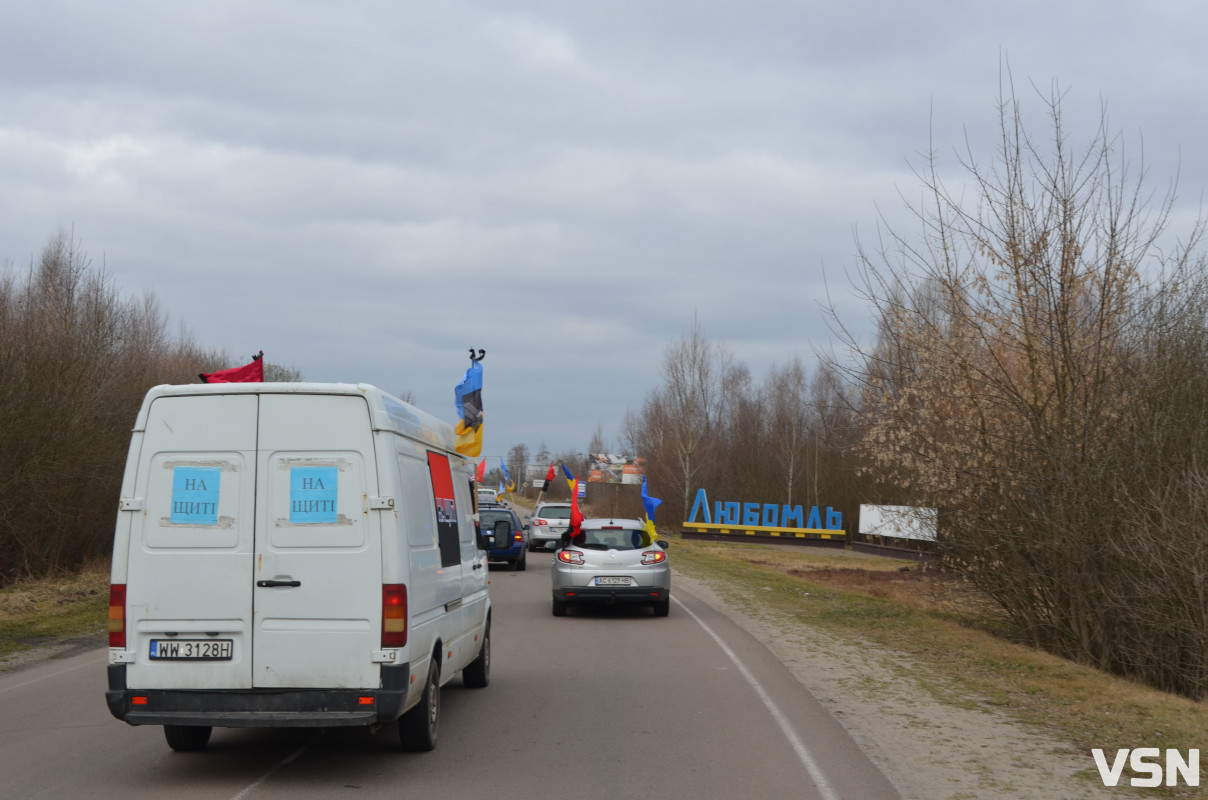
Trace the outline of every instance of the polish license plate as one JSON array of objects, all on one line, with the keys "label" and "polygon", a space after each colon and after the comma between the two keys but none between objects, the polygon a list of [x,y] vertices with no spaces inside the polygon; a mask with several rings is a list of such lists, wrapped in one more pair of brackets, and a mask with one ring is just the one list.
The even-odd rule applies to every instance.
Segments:
[{"label": "polish license plate", "polygon": [[233,640],[228,639],[185,640],[154,640],[150,641],[149,657],[153,660],[231,660],[233,653]]},{"label": "polish license plate", "polygon": [[600,576],[595,578],[596,586],[613,585],[620,585],[627,586],[631,584],[631,580],[629,577],[607,576]]}]

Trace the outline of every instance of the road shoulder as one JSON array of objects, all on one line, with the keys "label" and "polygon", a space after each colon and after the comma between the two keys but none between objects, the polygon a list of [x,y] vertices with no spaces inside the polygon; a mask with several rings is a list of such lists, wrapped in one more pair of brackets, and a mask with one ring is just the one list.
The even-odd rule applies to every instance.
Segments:
[{"label": "road shoulder", "polygon": [[1094,771],[1094,764],[1067,743],[1028,729],[976,697],[942,702],[936,696],[957,697],[956,689],[914,662],[869,644],[848,641],[796,624],[786,616],[766,609],[754,614],[725,599],[727,587],[675,571],[674,589],[684,590],[733,620],[767,647],[855,739],[906,800],[957,800],[992,796],[1004,800],[1047,800],[1056,796],[1071,800],[1091,800],[1102,795],[1102,787],[1087,780],[1087,769]]}]

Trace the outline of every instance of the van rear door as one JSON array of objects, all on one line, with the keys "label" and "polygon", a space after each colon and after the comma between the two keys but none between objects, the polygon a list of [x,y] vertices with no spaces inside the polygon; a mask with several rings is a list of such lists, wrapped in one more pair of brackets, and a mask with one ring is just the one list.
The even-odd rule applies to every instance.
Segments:
[{"label": "van rear door", "polygon": [[261,398],[257,459],[262,501],[257,508],[253,591],[254,625],[251,686],[259,688],[372,688],[379,685],[379,667],[371,658],[380,647],[382,573],[379,511],[369,511],[369,499],[378,495],[373,437],[366,399],[356,395],[316,395],[264,394]]},{"label": "van rear door", "polygon": [[123,499],[123,518],[130,526],[127,571],[127,643],[136,658],[127,668],[128,685],[142,689],[202,689],[247,688],[251,678],[252,603],[257,405],[255,395],[232,395],[215,397],[169,396],[155,398],[148,409],[132,496]]}]

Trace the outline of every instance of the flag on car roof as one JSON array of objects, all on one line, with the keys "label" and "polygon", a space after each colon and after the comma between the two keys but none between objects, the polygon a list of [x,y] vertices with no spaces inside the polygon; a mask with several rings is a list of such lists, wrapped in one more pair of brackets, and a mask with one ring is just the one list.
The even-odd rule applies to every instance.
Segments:
[{"label": "flag on car roof", "polygon": [[576,479],[571,482],[571,508],[570,525],[568,533],[572,539],[581,534],[581,527],[584,517],[579,508],[578,499],[578,481]]},{"label": "flag on car roof", "polygon": [[476,467],[476,482],[481,484],[483,482],[485,475],[485,459],[481,460]]},{"label": "flag on car roof", "polygon": [[569,470],[564,463],[561,464],[562,470],[566,478],[568,485],[571,489],[572,496],[576,493],[576,478]]},{"label": "flag on car roof", "polygon": [[503,458],[501,456],[501,468],[507,488],[506,492],[513,492],[515,488],[515,485],[511,477]]},{"label": "flag on car roof", "polygon": [[480,361],[474,358],[471,350],[471,365],[467,370],[463,379],[456,387],[455,392],[457,412],[460,418],[455,427],[456,442],[455,449],[463,455],[474,458],[481,454],[483,417],[482,394],[482,367]]},{"label": "flag on car roof", "polygon": [[644,528],[648,541],[644,542],[644,546],[648,546],[654,542],[657,538],[657,533],[654,522],[655,511],[662,502],[661,499],[655,498],[648,495],[647,482],[646,476],[643,475],[641,490],[641,497],[644,508],[646,512],[646,521]]},{"label": "flag on car roof", "polygon": [[555,468],[551,462],[547,471],[541,491],[544,492],[548,490],[550,484],[555,477]]},{"label": "flag on car roof", "polygon": [[253,357],[250,363],[240,367],[232,368],[211,373],[200,373],[198,378],[205,383],[263,382],[263,350]]},{"label": "flag on car roof", "polygon": [[648,494],[647,481],[646,476],[643,475],[641,487],[641,497],[648,519],[653,520],[655,515],[655,511],[662,502],[662,500],[657,498],[652,497]]}]

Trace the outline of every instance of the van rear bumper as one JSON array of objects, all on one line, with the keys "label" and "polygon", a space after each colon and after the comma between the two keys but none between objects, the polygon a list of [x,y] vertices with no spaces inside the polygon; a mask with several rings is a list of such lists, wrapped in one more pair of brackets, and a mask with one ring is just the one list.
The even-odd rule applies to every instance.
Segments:
[{"label": "van rear bumper", "polygon": [[[122,664],[108,666],[109,687],[106,693],[106,701],[113,716],[132,725],[184,725],[230,727],[323,727],[366,726],[393,721],[403,714],[410,671],[408,662],[400,665],[382,665],[381,670],[381,687],[373,689],[171,690],[160,689],[140,690],[126,688],[126,666]],[[373,704],[363,703],[361,698],[373,698]]]}]

